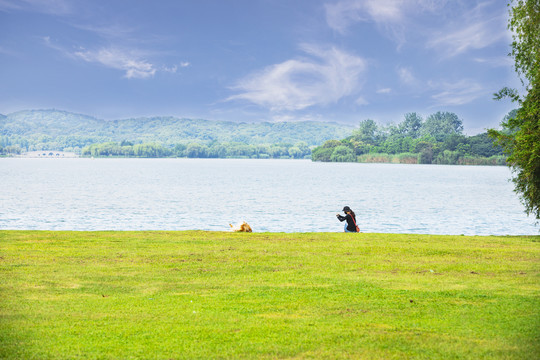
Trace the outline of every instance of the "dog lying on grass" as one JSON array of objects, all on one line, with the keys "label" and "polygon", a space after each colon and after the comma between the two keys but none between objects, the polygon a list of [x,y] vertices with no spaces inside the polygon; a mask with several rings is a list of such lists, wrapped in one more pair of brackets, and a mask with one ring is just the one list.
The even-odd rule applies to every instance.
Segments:
[{"label": "dog lying on grass", "polygon": [[231,224],[229,224],[231,228],[232,231],[237,232],[252,232],[252,229],[249,224],[244,221],[242,222],[244,223],[234,226]]}]

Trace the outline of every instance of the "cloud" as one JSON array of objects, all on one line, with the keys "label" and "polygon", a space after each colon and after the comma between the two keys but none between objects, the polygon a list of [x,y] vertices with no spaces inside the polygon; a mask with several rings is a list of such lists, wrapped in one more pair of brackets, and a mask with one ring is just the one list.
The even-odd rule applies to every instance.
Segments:
[{"label": "cloud", "polygon": [[369,1],[365,1],[364,5],[367,12],[374,21],[378,23],[392,23],[401,22],[404,16],[403,12],[403,0],[371,0]]},{"label": "cloud", "polygon": [[[471,2],[450,2],[443,0],[344,0],[333,3],[325,4],[326,22],[329,27],[342,35],[346,35],[349,28],[357,22],[374,22],[380,31],[399,43],[400,46],[405,43],[407,37],[414,37],[426,40],[426,48],[432,48],[438,50],[446,57],[456,56],[472,49],[479,49],[487,47],[501,40],[508,40],[509,33],[506,27],[506,19],[505,14],[500,14],[500,7],[494,7],[492,2],[481,2],[471,8]],[[426,14],[443,19],[450,18],[454,19],[442,30],[439,29],[440,23],[433,25],[418,25]]]},{"label": "cloud", "polygon": [[391,89],[389,88],[384,88],[377,90],[376,93],[381,94],[387,94],[391,92]]},{"label": "cloud", "polygon": [[361,106],[368,105],[369,103],[365,98],[361,97],[359,97],[355,102],[356,104]]},{"label": "cloud", "polygon": [[513,67],[514,65],[514,61],[511,57],[507,56],[501,57],[503,56],[499,57],[485,58],[475,58],[474,61],[480,63],[488,65],[492,67]]},{"label": "cloud", "polygon": [[507,38],[508,34],[506,27],[506,20],[504,14],[500,14],[490,15],[486,4],[482,3],[463,15],[461,21],[454,22],[442,32],[435,32],[430,38],[427,43],[427,48],[434,48],[440,51],[446,57],[452,57],[466,52],[472,49],[481,49],[489,46],[499,41]]},{"label": "cloud", "polygon": [[178,66],[176,65],[174,65],[171,67],[164,66],[162,69],[163,71],[171,73],[176,73],[178,69]]},{"label": "cloud", "polygon": [[367,21],[367,16],[362,16],[363,5],[362,2],[356,1],[342,1],[340,2],[325,5],[326,15],[326,19],[328,26],[339,33],[344,34],[349,26],[356,22]]},{"label": "cloud", "polygon": [[291,115],[293,114],[273,114],[270,119],[274,122],[295,122],[312,121],[316,121],[320,122],[325,120],[323,116],[319,114],[315,114],[309,113],[308,114],[296,115],[298,114]]},{"label": "cloud", "polygon": [[104,24],[100,22],[99,24],[92,24],[70,21],[70,25],[75,28],[79,29],[98,36],[98,37],[106,39],[109,41],[130,41],[141,42],[141,35],[136,33],[136,28],[131,26],[127,26],[122,24],[117,23],[113,24]]},{"label": "cloud", "polygon": [[39,37],[39,38],[45,46],[56,51],[60,53],[64,56],[71,59],[75,58],[75,57],[72,52],[68,50],[63,46],[59,44],[55,41],[49,36],[45,36],[43,37]]},{"label": "cloud", "polygon": [[11,49],[0,46],[0,54],[9,56],[18,57],[19,55],[19,53],[18,52]]},{"label": "cloud", "polygon": [[433,0],[344,0],[334,3],[325,4],[326,18],[327,25],[332,29],[343,35],[346,34],[348,28],[354,24],[360,22],[373,22],[393,37],[401,42],[403,41],[405,31],[407,31],[407,25],[412,17],[416,14],[423,12],[433,12],[441,8],[446,4],[446,0],[441,0],[437,1]]},{"label": "cloud", "polygon": [[0,0],[0,10],[4,11],[21,10],[23,9],[22,4],[14,1],[4,0]]},{"label": "cloud", "polygon": [[434,106],[455,106],[467,104],[486,94],[486,90],[479,83],[469,80],[464,79],[454,83],[442,83],[438,84],[432,82],[428,85],[439,92],[431,96],[436,102]]},{"label": "cloud", "polygon": [[147,52],[125,46],[113,46],[105,47],[93,50],[88,50],[82,47],[78,50],[74,51],[63,46],[52,40],[49,36],[41,37],[44,45],[61,53],[66,57],[72,59],[83,60],[89,63],[96,63],[109,68],[124,71],[124,77],[130,79],[143,79],[152,78],[159,71],[169,73],[176,73],[179,67],[184,68],[190,66],[190,62],[182,62],[178,65],[166,66],[168,65],[156,65],[146,59],[153,54],[155,57],[155,52]]},{"label": "cloud", "polygon": [[401,82],[408,85],[415,85],[417,82],[417,80],[410,69],[402,67],[398,67],[397,70],[398,75]]},{"label": "cloud", "polygon": [[[84,5],[91,9],[90,4],[79,3],[72,0],[0,0],[0,11],[18,11],[35,12],[58,16],[64,16],[64,22],[74,28],[96,35],[100,42],[113,44],[107,47],[82,46],[78,51],[53,41],[49,36],[41,37],[44,45],[61,53],[65,56],[74,59],[81,59],[90,63],[97,63],[110,68],[124,71],[124,76],[129,79],[137,78],[144,79],[153,77],[157,71],[176,73],[179,67],[189,67],[189,62],[183,62],[179,65],[167,66],[163,65],[157,66],[147,59],[150,55],[154,59],[162,55],[154,50],[147,51],[139,49],[141,44],[148,46],[149,40],[145,40],[145,36],[136,33],[138,27],[126,26],[119,23],[109,24],[102,24],[101,19],[95,23],[90,24],[86,23],[76,16],[84,13],[89,16],[79,8]],[[92,37],[86,37],[84,41],[88,43]],[[87,48],[95,48],[87,51]]]},{"label": "cloud", "polygon": [[329,27],[344,35],[348,27],[357,22],[368,21],[372,20],[377,23],[393,23],[401,21],[403,14],[401,5],[404,1],[394,0],[347,0],[325,5],[326,15],[326,20]]},{"label": "cloud", "polygon": [[232,96],[226,100],[246,100],[252,103],[268,108],[273,111],[279,111],[286,110],[291,111],[304,109],[316,105],[324,105],[336,102],[346,96],[350,95],[358,89],[361,81],[360,76],[366,69],[366,60],[333,47],[324,49],[314,45],[303,45],[302,49],[309,57],[288,60],[284,62],[266,67],[261,71],[254,73],[239,81],[233,89],[241,92]]},{"label": "cloud", "polygon": [[173,73],[177,73],[179,67],[181,68],[185,68],[190,66],[191,64],[188,62],[182,62],[178,65],[174,65],[170,67],[166,66],[163,66],[162,69],[164,72]]},{"label": "cloud", "polygon": [[75,52],[73,55],[88,62],[95,62],[107,67],[120,70],[125,71],[125,77],[129,79],[134,78],[139,78],[143,79],[153,77],[156,72],[154,65],[142,59],[131,51],[125,51],[115,48],[103,48],[95,51],[83,50]]},{"label": "cloud", "polygon": [[497,18],[485,21],[472,24],[453,32],[441,34],[428,41],[427,46],[429,48],[437,48],[444,54],[449,57],[455,56],[465,52],[471,49],[479,49],[484,48],[498,41],[505,36],[504,33],[495,31],[493,24],[498,23]]},{"label": "cloud", "polygon": [[57,15],[61,16],[70,14],[73,12],[72,5],[69,0],[0,0],[0,10],[9,11],[23,11],[43,13],[53,15]]}]

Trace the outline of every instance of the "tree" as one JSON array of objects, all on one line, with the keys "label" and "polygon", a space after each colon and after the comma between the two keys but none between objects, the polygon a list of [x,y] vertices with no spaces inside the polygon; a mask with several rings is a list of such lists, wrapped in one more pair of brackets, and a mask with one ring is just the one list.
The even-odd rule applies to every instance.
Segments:
[{"label": "tree", "polygon": [[207,153],[207,147],[198,143],[191,143],[187,146],[186,151],[186,156],[189,158],[206,158],[208,154]]},{"label": "tree", "polygon": [[422,120],[421,116],[414,112],[405,114],[405,120],[401,123],[399,125],[400,132],[405,136],[411,137],[413,139],[417,139],[420,135],[420,130],[422,126]]},{"label": "tree", "polygon": [[121,141],[120,146],[132,146],[134,145],[133,142],[126,140],[122,140],[122,143]]},{"label": "tree", "polygon": [[494,141],[487,133],[481,133],[468,138],[468,142],[470,145],[470,154],[475,156],[490,157],[496,155],[503,155],[502,147],[498,146],[495,146]]},{"label": "tree", "polygon": [[331,156],[330,160],[336,162],[355,162],[356,160],[356,155],[355,155],[353,150],[347,146],[341,145],[337,147],[336,147],[333,152]]},{"label": "tree", "polygon": [[355,152],[356,155],[359,155],[367,153],[370,151],[371,145],[365,143],[361,141],[357,141],[353,139],[350,141],[350,145]]},{"label": "tree", "polygon": [[312,152],[312,156],[311,154],[312,161],[320,161],[327,162],[331,161],[331,157],[333,153],[334,149],[335,148],[316,147]]},{"label": "tree", "polygon": [[303,157],[303,154],[299,147],[293,146],[288,149],[288,152],[290,157],[295,159],[299,159]]},{"label": "tree", "polygon": [[369,119],[364,120],[359,123],[359,128],[353,132],[353,138],[358,141],[361,141],[365,143],[374,145],[377,144],[377,135],[379,130],[376,121]]},{"label": "tree", "polygon": [[419,153],[418,154],[418,163],[421,164],[431,164],[433,159],[434,152],[433,151],[433,144],[430,143],[425,141],[421,141],[416,144],[415,152]]},{"label": "tree", "polygon": [[467,138],[465,135],[455,134],[451,134],[444,139],[442,146],[444,150],[446,150],[455,151],[460,144],[466,144],[467,142]]},{"label": "tree", "polygon": [[328,140],[321,146],[324,148],[333,148],[338,146],[342,144],[341,141],[337,140]]},{"label": "tree", "polygon": [[496,143],[502,146],[508,156],[507,163],[512,169],[515,188],[525,206],[525,211],[528,215],[532,214],[540,221],[540,40],[540,0],[509,0],[510,14],[508,27],[513,33],[512,51],[510,55],[514,58],[516,70],[527,93],[521,97],[516,89],[504,88],[495,94],[495,99],[509,98],[520,105],[516,112],[514,117],[508,117],[502,123],[503,129],[508,131],[499,131],[492,129],[488,131],[489,135],[496,139]]},{"label": "tree", "polygon": [[186,145],[182,144],[176,144],[174,147],[173,151],[174,155],[178,157],[182,157],[185,156],[185,151],[187,147]]},{"label": "tree", "polygon": [[463,130],[463,126],[462,121],[455,113],[447,112],[442,112],[438,112],[430,115],[426,120],[422,126],[421,131],[422,135],[432,136],[438,141],[443,141],[448,136],[454,134],[462,134]]},{"label": "tree", "polygon": [[301,142],[297,142],[295,145],[301,152],[302,157],[308,156],[310,153],[311,152],[309,147],[307,143],[303,141],[299,141]]}]

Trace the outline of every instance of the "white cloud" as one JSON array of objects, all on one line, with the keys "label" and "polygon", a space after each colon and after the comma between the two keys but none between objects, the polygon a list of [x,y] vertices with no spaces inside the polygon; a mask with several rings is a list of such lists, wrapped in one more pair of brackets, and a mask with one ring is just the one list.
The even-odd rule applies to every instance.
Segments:
[{"label": "white cloud", "polygon": [[171,67],[164,66],[163,69],[163,71],[171,73],[176,73],[178,69],[178,66],[176,65],[174,65]]},{"label": "white cloud", "polygon": [[356,104],[361,106],[368,105],[369,105],[369,102],[364,98],[363,97],[359,97],[355,102]]},{"label": "white cloud", "polygon": [[92,62],[99,63],[107,67],[120,70],[125,71],[125,77],[129,79],[134,78],[146,78],[153,77],[156,72],[154,65],[146,61],[139,58],[139,56],[129,51],[124,51],[114,48],[103,48],[96,51],[91,51],[83,50],[75,52],[73,55],[88,62]]},{"label": "white cloud", "polygon": [[70,22],[70,25],[77,29],[83,30],[90,33],[94,34],[102,38],[106,39],[110,41],[134,41],[141,42],[141,34],[135,34],[136,28],[117,23],[113,24],[91,24],[74,22]]},{"label": "white cloud", "polygon": [[488,65],[494,67],[513,67],[514,65],[514,61],[511,57],[507,56],[502,57],[482,58],[475,58],[474,61],[480,63]]},{"label": "white cloud", "polygon": [[402,6],[404,1],[396,0],[347,0],[325,5],[326,13],[326,19],[328,26],[339,33],[344,34],[349,26],[357,22],[372,20],[377,23],[393,23],[401,21],[403,16]]},{"label": "white cloud", "polygon": [[351,94],[359,88],[361,80],[360,75],[366,70],[366,61],[359,57],[345,52],[334,47],[325,49],[310,45],[303,45],[302,50],[310,56],[306,58],[288,60],[282,63],[272,65],[239,81],[233,89],[241,92],[232,96],[226,100],[246,100],[257,105],[269,108],[273,111],[289,110],[290,111],[299,110],[316,105],[324,105],[336,102],[342,98]]},{"label": "white cloud", "polygon": [[177,72],[179,67],[181,68],[185,68],[190,66],[190,63],[188,62],[182,62],[178,65],[174,65],[170,67],[166,66],[163,66],[162,69],[164,72],[175,73]]},{"label": "white cloud", "polygon": [[376,93],[381,94],[387,94],[391,92],[391,89],[389,88],[381,88],[376,91]]},{"label": "white cloud", "polygon": [[[484,48],[502,40],[508,40],[509,32],[506,28],[506,15],[500,13],[500,7],[493,7],[493,2],[485,1],[480,2],[472,8],[469,2],[459,2],[455,3],[442,0],[343,0],[325,5],[327,26],[344,36],[352,25],[359,22],[374,22],[380,31],[396,41],[400,46],[405,43],[406,37],[416,37],[426,39],[426,47],[436,49],[447,57],[451,57],[465,52],[472,49],[479,49]],[[426,14],[441,18],[443,29],[441,31],[441,23],[437,23],[435,28],[430,28],[430,25],[418,25]],[[453,21],[446,21],[450,17]],[[446,6],[448,2],[452,6]]]},{"label": "white cloud", "polygon": [[454,106],[463,105],[471,102],[480,97],[485,95],[486,91],[483,86],[476,82],[471,80],[464,79],[454,83],[432,83],[428,84],[438,92],[431,97],[436,101],[435,106]]},{"label": "white cloud", "polygon": [[355,23],[371,21],[377,24],[393,37],[402,42],[410,18],[419,13],[426,12],[433,12],[444,7],[446,0],[344,0],[334,3],[325,4],[326,16],[326,20],[329,27],[342,34],[346,33],[348,28]]},{"label": "white cloud", "polygon": [[69,1],[65,0],[0,0],[0,10],[13,11],[23,11],[36,12],[54,15],[58,15],[62,16],[72,13],[72,5]]},{"label": "white cloud", "polygon": [[59,52],[63,54],[64,56],[68,57],[73,58],[73,54],[62,46],[50,38],[50,36],[45,36],[40,38],[44,45],[49,48]]},{"label": "white cloud", "polygon": [[325,5],[326,15],[326,19],[328,26],[339,33],[344,34],[349,26],[354,23],[361,21],[366,21],[367,17],[362,15],[363,6],[362,2],[356,1],[343,1]]},{"label": "white cloud", "polygon": [[364,2],[365,6],[367,12],[375,22],[380,23],[394,23],[402,21],[403,17],[403,0],[371,0]]},{"label": "white cloud", "polygon": [[89,50],[82,48],[76,51],[68,49],[54,41],[49,36],[41,37],[44,45],[61,53],[65,56],[72,59],[81,59],[90,63],[96,63],[109,68],[123,71],[126,78],[131,79],[137,78],[142,79],[152,78],[158,71],[169,73],[176,73],[179,67],[183,68],[190,66],[190,62],[182,62],[178,65],[169,66],[163,65],[158,66],[145,59],[154,53],[145,52],[135,49],[130,49],[126,47],[117,47],[113,46],[94,50]]},{"label": "white cloud", "polygon": [[401,81],[402,82],[408,85],[413,85],[417,83],[417,81],[411,70],[409,68],[399,67],[397,70],[398,75]]},{"label": "white cloud", "polygon": [[484,48],[498,41],[506,35],[501,32],[494,31],[494,23],[499,21],[493,19],[487,21],[471,24],[466,27],[453,32],[441,34],[428,41],[427,46],[429,48],[436,48],[449,57],[455,56],[471,49],[479,49]]},{"label": "white cloud", "polygon": [[463,15],[460,21],[453,22],[443,31],[435,32],[430,38],[427,43],[427,48],[434,48],[438,50],[447,57],[452,57],[466,52],[472,49],[481,49],[489,46],[499,41],[507,38],[508,34],[506,27],[506,20],[504,14],[498,14],[490,15],[486,3],[482,3]]},{"label": "white cloud", "polygon": [[0,46],[0,54],[8,56],[18,57],[19,55],[19,53],[18,52],[11,49]]},{"label": "white cloud", "polygon": [[6,0],[0,0],[0,10],[7,11],[18,10],[22,10],[22,4],[19,3],[14,1]]},{"label": "white cloud", "polygon": [[295,114],[294,115],[288,114],[275,114],[271,116],[271,121],[276,122],[292,122],[315,121],[320,121],[318,122],[324,121],[324,117],[319,114],[313,114],[309,113],[300,115]]}]

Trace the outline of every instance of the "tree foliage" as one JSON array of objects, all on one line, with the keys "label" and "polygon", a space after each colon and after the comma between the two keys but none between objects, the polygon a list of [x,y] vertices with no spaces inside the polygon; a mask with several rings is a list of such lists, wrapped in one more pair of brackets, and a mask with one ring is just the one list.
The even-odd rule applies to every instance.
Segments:
[{"label": "tree foliage", "polygon": [[515,69],[524,85],[526,94],[520,97],[518,90],[505,88],[495,95],[496,100],[507,97],[521,105],[516,112],[502,122],[503,131],[490,130],[489,134],[503,147],[508,156],[508,165],[512,168],[515,191],[519,194],[528,214],[532,214],[540,221],[540,60],[540,0],[514,0],[509,2],[510,16],[508,27],[513,33],[512,53],[515,63]]},{"label": "tree foliage", "polygon": [[367,119],[360,122],[358,129],[353,132],[353,137],[355,140],[363,142],[369,144],[375,144],[378,139],[378,127],[375,121],[370,119]]},{"label": "tree foliage", "polygon": [[463,126],[462,121],[456,114],[448,112],[437,112],[428,116],[425,121],[416,113],[405,114],[403,121],[397,125],[381,126],[371,119],[361,121],[358,128],[348,137],[341,140],[329,140],[312,150],[312,161],[368,161],[372,162],[387,161],[427,164],[468,164],[491,165],[502,165],[506,162],[500,146],[494,146],[494,141],[484,133],[469,137],[463,134]]},{"label": "tree foliage", "polygon": [[170,117],[150,117],[115,120],[103,120],[84,115],[56,110],[28,110],[0,116],[0,141],[6,144],[1,146],[17,145],[25,150],[59,150],[79,152],[82,148],[94,144],[101,144],[109,142],[118,143],[125,141],[132,144],[160,143],[167,147],[183,144],[197,143],[208,146],[214,143],[241,143],[248,145],[288,143],[293,144],[303,142],[310,146],[318,145],[329,139],[350,136],[353,127],[337,123],[309,121],[287,122],[264,122],[244,123]]},{"label": "tree foliage", "polygon": [[184,144],[166,145],[155,143],[146,143],[134,144],[124,141],[120,143],[110,142],[91,145],[83,148],[81,152],[81,156],[96,157],[137,157],[150,158],[173,157],[202,158],[283,158],[298,159],[309,158],[311,153],[311,148],[304,142],[299,142],[295,144],[264,144],[252,145],[241,143],[223,143],[215,142],[208,144],[193,142],[186,145]]},{"label": "tree foliage", "polygon": [[420,135],[420,130],[422,126],[423,121],[421,116],[416,113],[407,113],[403,122],[400,124],[399,129],[400,133],[405,136],[414,139],[418,138]]},{"label": "tree foliage", "polygon": [[441,141],[449,135],[462,134],[463,130],[462,120],[454,113],[448,112],[439,112],[429,115],[425,122],[421,127],[421,134],[425,136],[433,136],[437,141]]}]

